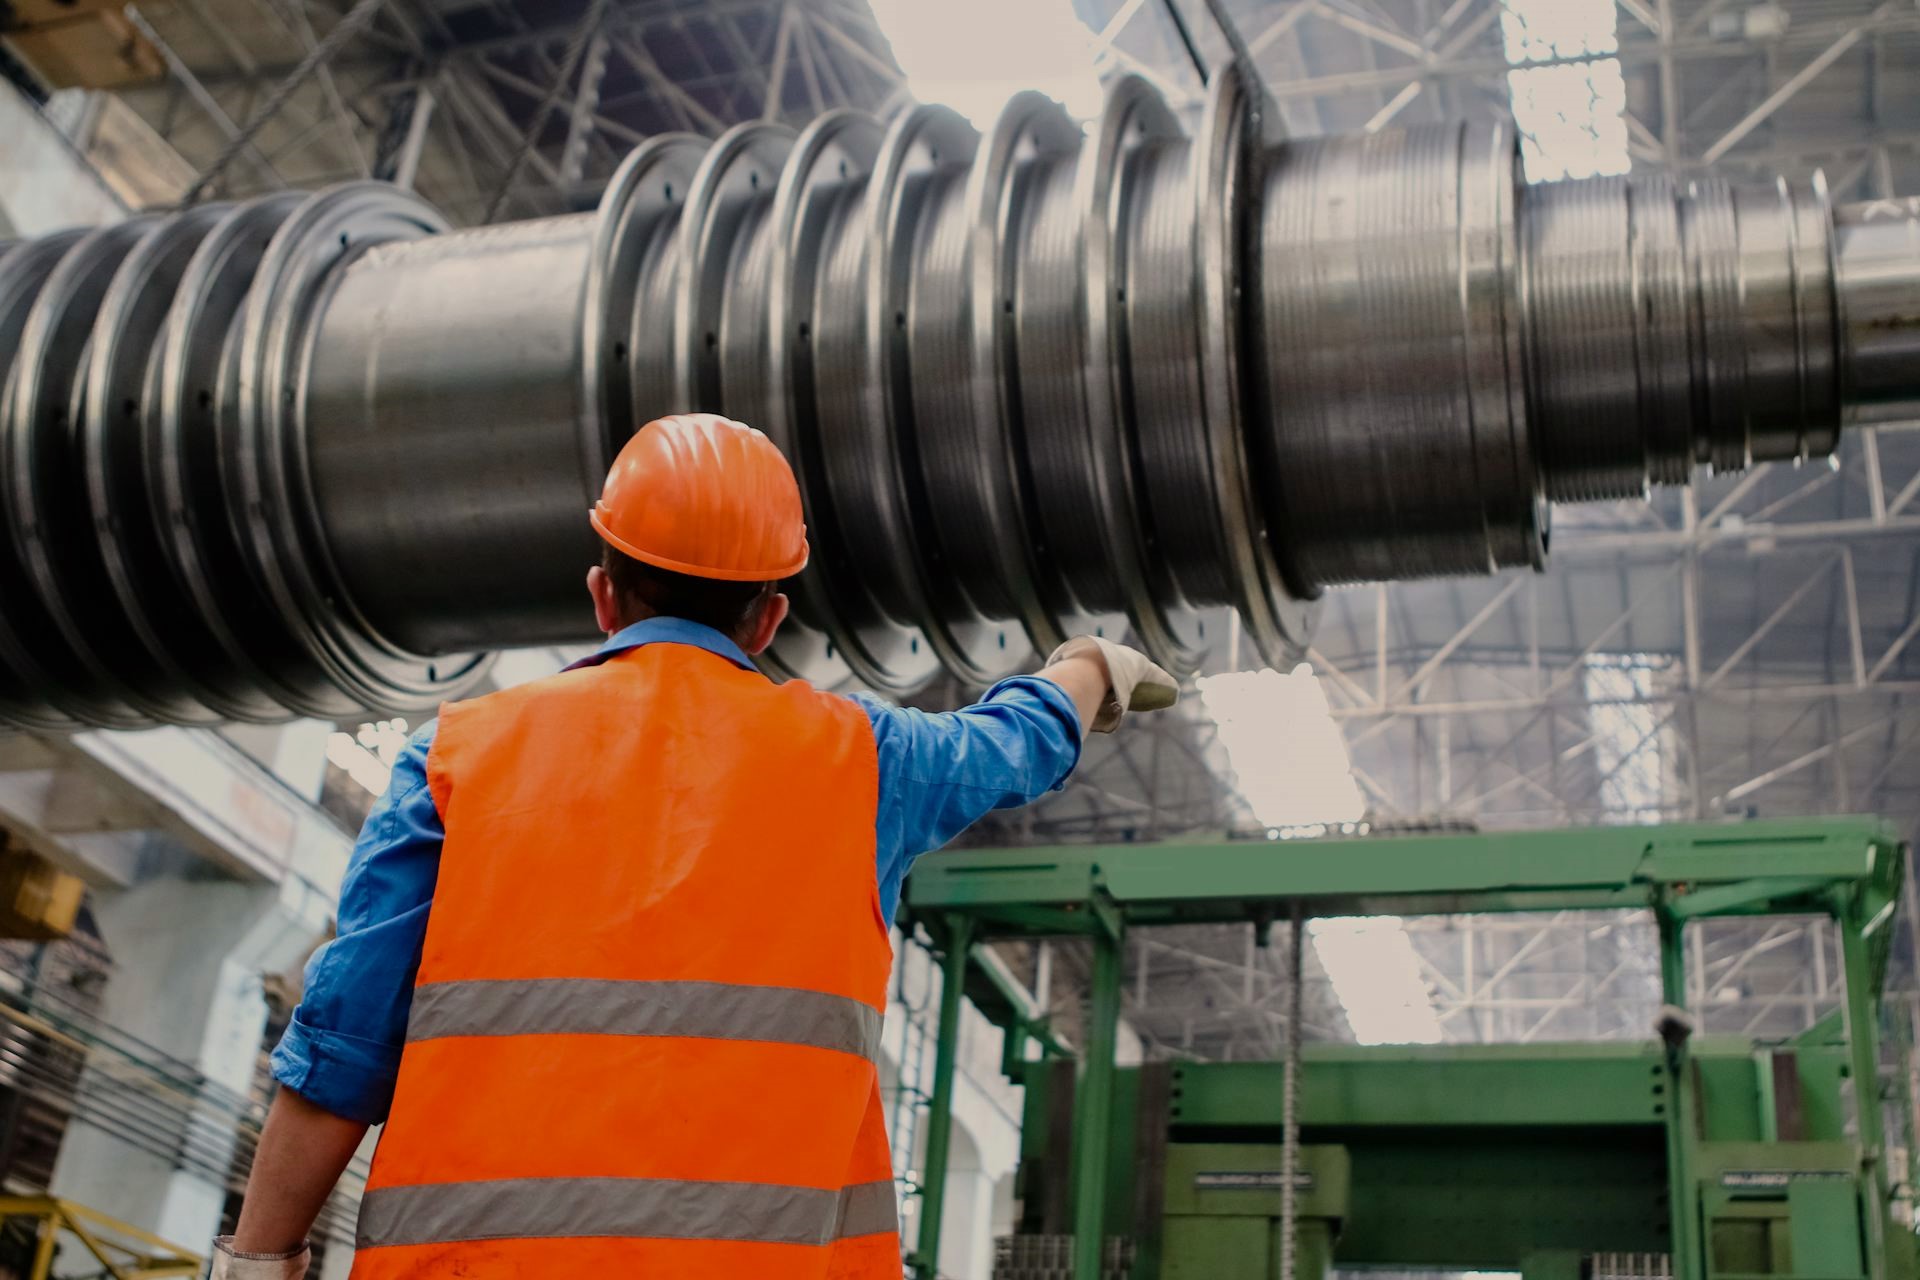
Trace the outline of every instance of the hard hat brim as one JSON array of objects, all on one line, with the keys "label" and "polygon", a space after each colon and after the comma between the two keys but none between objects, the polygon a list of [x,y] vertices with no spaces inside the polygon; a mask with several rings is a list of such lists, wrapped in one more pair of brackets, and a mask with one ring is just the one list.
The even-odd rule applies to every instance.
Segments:
[{"label": "hard hat brim", "polygon": [[755,567],[726,569],[680,561],[643,549],[613,533],[597,505],[589,511],[590,521],[597,534],[609,545],[626,556],[660,569],[689,576],[712,580],[750,582],[774,581],[795,576],[805,568],[809,560],[809,547],[803,540],[800,558],[789,564],[764,568]]}]

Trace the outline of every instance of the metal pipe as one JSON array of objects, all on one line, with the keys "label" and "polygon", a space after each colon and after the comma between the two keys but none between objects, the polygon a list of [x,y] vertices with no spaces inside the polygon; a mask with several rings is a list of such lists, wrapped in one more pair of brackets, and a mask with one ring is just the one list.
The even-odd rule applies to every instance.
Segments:
[{"label": "metal pipe", "polygon": [[[128,4],[121,14],[160,54],[170,73],[203,112],[229,141],[241,137],[241,127],[233,121],[207,87],[151,25],[134,4]],[[262,179],[273,188],[284,189],[287,185],[264,154],[250,141],[243,145],[243,153]],[[227,53],[245,69],[251,61],[244,48],[235,43]],[[208,30],[218,38],[232,39],[225,28],[215,24],[208,24]]]},{"label": "metal pipe", "polygon": [[404,110],[404,131],[388,164],[389,172],[375,174],[406,190],[413,190],[437,100],[430,85],[423,84],[407,92]]},{"label": "metal pipe", "polygon": [[329,61],[374,20],[386,0],[358,0],[355,4],[318,43],[311,46],[302,61],[272,90],[236,135],[230,138],[208,167],[200,173],[182,198],[182,206],[195,205],[211,190],[237,156],[252,149],[253,140],[315,72],[324,72]]},{"label": "metal pipe", "polygon": [[[1693,1181],[1694,1147],[1698,1131],[1694,1108],[1693,1066],[1688,1035],[1677,1032],[1664,1038],[1663,1069],[1655,1068],[1661,1086],[1654,1090],[1654,1113],[1663,1117],[1666,1142],[1670,1249],[1675,1280],[1701,1280],[1705,1273],[1700,1235],[1701,1225]],[[1654,909],[1659,941],[1663,1002],[1684,1019],[1689,1011],[1686,950],[1686,921],[1663,903]]]},{"label": "metal pipe", "polygon": [[1920,419],[1920,388],[1914,385],[1913,369],[1920,366],[1920,291],[1916,290],[1911,264],[1920,254],[1920,198],[1874,200],[1835,211],[1835,235],[1846,361],[1842,375],[1849,423],[1877,423]]},{"label": "metal pipe", "polygon": [[1280,1225],[1279,1280],[1295,1280],[1299,1240],[1298,1230],[1300,1138],[1299,1107],[1304,1029],[1302,1025],[1304,974],[1304,909],[1301,900],[1295,899],[1290,905],[1287,1035],[1284,1065],[1282,1111],[1282,1209]]},{"label": "metal pipe", "polygon": [[1105,1209],[1114,1074],[1123,977],[1124,945],[1122,935],[1102,929],[1092,935],[1092,960],[1085,1036],[1086,1044],[1077,1075],[1074,1105],[1071,1165],[1073,1248],[1073,1280],[1101,1280],[1106,1252]]},{"label": "metal pipe", "polygon": [[[922,1167],[918,1243],[911,1262],[912,1274],[922,1280],[933,1280],[939,1273],[939,1257],[953,1120],[953,1104],[965,979],[972,949],[974,922],[970,916],[956,914],[945,919],[946,935],[941,955],[941,988],[934,1071],[928,1103],[927,1138]],[[918,1084],[901,1078],[899,1088],[910,1089]]]},{"label": "metal pipe", "polygon": [[1845,989],[1842,1009],[1848,1051],[1856,1140],[1861,1151],[1862,1173],[1868,1188],[1862,1199],[1866,1217],[1864,1233],[1869,1274],[1884,1273],[1887,1235],[1888,1171],[1887,1137],[1882,1109],[1879,1040],[1881,1003],[1871,951],[1875,944],[1869,935],[1884,930],[1891,934],[1898,899],[1885,902],[1870,919],[1866,917],[1865,891],[1861,886],[1833,893],[1833,912],[1838,927]]},{"label": "metal pipe", "polygon": [[801,133],[755,121],[711,143],[682,134],[650,139],[630,156],[593,215],[454,232],[418,198],[378,183],[282,196],[0,250],[0,720],[47,729],[419,710],[473,686],[494,647],[590,639],[577,583],[596,550],[583,514],[617,445],[650,416],[698,407],[753,421],[789,452],[801,480],[815,554],[769,667],[777,673],[907,693],[942,671],[984,685],[1075,631],[1130,632],[1164,664],[1193,671],[1223,639],[1206,619],[1225,604],[1268,662],[1289,663],[1310,641],[1315,598],[1330,585],[1542,564],[1549,501],[1635,495],[1695,472],[1830,452],[1843,422],[1920,414],[1920,212],[1888,202],[1831,213],[1821,183],[1746,188],[1654,177],[1523,185],[1512,137],[1497,125],[1451,125],[1277,144],[1257,132],[1251,82],[1227,63],[1191,137],[1145,81],[1123,77],[1084,130],[1038,94],[1017,96],[984,138],[945,108],[915,107],[884,127],[857,112],[829,112]]},{"label": "metal pipe", "polygon": [[[576,377],[585,357],[579,302],[592,262],[597,219],[585,214],[454,233],[369,252],[362,267],[341,272],[304,368],[306,420],[329,424],[306,441],[309,484],[335,572],[359,586],[352,599],[367,628],[416,653],[456,650],[473,624],[465,613],[471,602],[486,601],[484,627],[510,647],[575,639],[578,628],[553,626],[576,602],[580,584],[542,571],[582,555],[577,494],[602,465],[599,451],[567,446],[574,440],[598,442],[598,410]],[[436,488],[421,481],[438,471],[463,469],[476,444],[492,477],[485,495],[462,483]],[[515,298],[509,336],[498,332],[502,317],[487,301],[501,292]],[[400,296],[416,305],[394,308]]]}]

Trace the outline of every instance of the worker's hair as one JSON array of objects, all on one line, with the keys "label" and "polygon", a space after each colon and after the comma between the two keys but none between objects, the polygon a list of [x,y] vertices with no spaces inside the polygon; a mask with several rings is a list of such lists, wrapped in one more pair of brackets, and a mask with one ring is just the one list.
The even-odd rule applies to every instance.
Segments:
[{"label": "worker's hair", "polygon": [[662,569],[628,556],[603,543],[602,565],[617,593],[629,604],[641,606],[649,616],[677,617],[700,623],[737,639],[735,633],[756,616],[760,607],[777,592],[778,582],[742,582],[702,578]]}]

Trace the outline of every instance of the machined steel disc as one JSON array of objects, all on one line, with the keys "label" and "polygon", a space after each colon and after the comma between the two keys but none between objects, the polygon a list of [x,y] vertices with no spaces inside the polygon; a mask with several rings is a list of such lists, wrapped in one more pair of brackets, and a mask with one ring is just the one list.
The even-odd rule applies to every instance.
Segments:
[{"label": "machined steel disc", "polygon": [[280,227],[260,264],[240,323],[238,412],[223,423],[223,462],[233,480],[228,492],[230,519],[244,532],[241,543],[254,575],[319,670],[315,690],[337,689],[355,706],[427,709],[478,681],[491,659],[484,655],[454,654],[439,657],[406,653],[370,627],[357,611],[331,560],[307,466],[305,383],[315,320],[342,264],[393,243],[446,229],[438,214],[417,198],[383,183],[351,183],[312,196]]},{"label": "machined steel disc", "polygon": [[[84,415],[84,372],[96,316],[121,261],[160,225],[156,219],[136,219],[89,233],[63,255],[40,291],[22,331],[0,439],[0,491],[5,493],[5,535],[29,589],[8,593],[6,610],[39,665],[60,681],[45,694],[76,720],[102,728],[132,728],[164,714],[164,706],[124,677],[103,646],[114,639],[101,606],[106,593],[84,501],[81,423]],[[134,659],[136,666],[150,661],[143,653]]]}]

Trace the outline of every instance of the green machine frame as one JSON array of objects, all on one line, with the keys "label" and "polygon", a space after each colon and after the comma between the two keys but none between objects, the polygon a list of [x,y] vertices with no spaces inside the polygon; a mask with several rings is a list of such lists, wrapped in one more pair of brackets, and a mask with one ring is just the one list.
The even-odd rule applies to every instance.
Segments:
[{"label": "green machine frame", "polygon": [[[1355,1206],[1332,1265],[1357,1249],[1359,1265],[1496,1268],[1570,1277],[1590,1234],[1607,1233],[1606,1249],[1670,1254],[1674,1280],[1721,1280],[1762,1275],[1899,1280],[1914,1273],[1908,1169],[1890,1170],[1879,1068],[1880,1002],[1903,879],[1904,846],[1875,819],[1839,818],[1536,832],[959,851],[922,860],[907,886],[910,915],[931,937],[944,974],[914,1274],[931,1278],[939,1244],[962,998],[1005,1031],[1004,1069],[1026,1092],[1022,1197],[1037,1198],[1044,1164],[1053,1230],[1070,1236],[1074,1280],[1099,1280],[1108,1235],[1126,1234],[1139,1246],[1133,1280],[1156,1280],[1168,1196],[1136,1173],[1166,1165],[1165,1143],[1277,1143],[1284,1067],[1276,1063],[1176,1063],[1121,1070],[1115,1065],[1125,935],[1134,926],[1251,921],[1263,943],[1274,922],[1319,916],[1649,909],[1657,923],[1664,1000],[1686,1006],[1684,926],[1702,918],[1817,913],[1835,921],[1845,982],[1842,1007],[1788,1044],[1766,1046],[1649,1030],[1646,1043],[1306,1047],[1300,1078],[1304,1155],[1351,1160]],[[995,939],[1081,936],[1092,944],[1091,989],[1082,1045],[1065,1046],[984,944]]]}]

